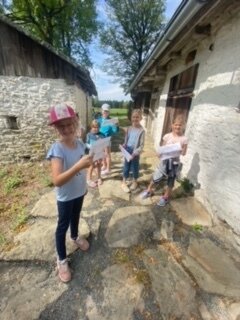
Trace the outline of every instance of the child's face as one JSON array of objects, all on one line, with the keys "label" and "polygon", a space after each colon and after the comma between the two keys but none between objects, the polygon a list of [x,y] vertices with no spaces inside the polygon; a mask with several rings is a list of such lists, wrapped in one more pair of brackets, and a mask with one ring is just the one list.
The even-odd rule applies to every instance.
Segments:
[{"label": "child's face", "polygon": [[91,128],[91,132],[94,133],[98,133],[99,131],[99,127],[97,126],[92,126]]},{"label": "child's face", "polygon": [[107,118],[109,115],[109,111],[105,110],[103,110],[102,113],[103,118]]},{"label": "child's face", "polygon": [[173,123],[172,126],[172,132],[177,135],[182,135],[183,131],[183,126],[182,122],[177,121]]},{"label": "child's face", "polygon": [[68,140],[71,139],[73,139],[75,137],[76,129],[76,120],[74,119],[65,119],[58,121],[55,125],[55,127],[61,137]]},{"label": "child's face", "polygon": [[134,126],[138,126],[139,125],[141,120],[141,116],[139,114],[135,113],[133,113],[131,119],[132,125]]}]

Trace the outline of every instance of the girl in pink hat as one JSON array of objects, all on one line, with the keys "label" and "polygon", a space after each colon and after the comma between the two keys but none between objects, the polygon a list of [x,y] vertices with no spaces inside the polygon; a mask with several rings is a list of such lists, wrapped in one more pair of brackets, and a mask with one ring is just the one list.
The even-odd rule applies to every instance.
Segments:
[{"label": "girl in pink hat", "polygon": [[81,209],[83,204],[84,197],[87,191],[86,180],[86,170],[92,163],[92,156],[85,156],[85,146],[80,140],[76,138],[76,133],[78,126],[76,119],[76,113],[71,107],[64,103],[55,106],[50,109],[49,116],[50,120],[49,124],[55,128],[59,136],[59,141],[52,144],[47,154],[47,159],[51,161],[51,167],[52,179],[56,189],[58,216],[58,221],[55,235],[56,243],[56,248],[58,256],[57,263],[58,274],[61,281],[66,282],[71,281],[71,272],[68,264],[66,252],[66,233],[70,225],[70,234],[73,241],[81,250],[85,251],[89,249],[89,244],[87,240],[78,236],[78,227]]}]

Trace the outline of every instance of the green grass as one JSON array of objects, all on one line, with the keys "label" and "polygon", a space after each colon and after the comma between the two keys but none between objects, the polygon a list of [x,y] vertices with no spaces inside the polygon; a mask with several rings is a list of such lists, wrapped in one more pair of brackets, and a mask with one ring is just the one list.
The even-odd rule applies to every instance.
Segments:
[{"label": "green grass", "polygon": [[203,226],[197,223],[195,223],[192,227],[195,232],[199,232],[203,231]]},{"label": "green grass", "polygon": [[[110,112],[110,116],[113,117],[118,117],[119,119],[123,118],[126,118],[128,113],[128,109],[112,108],[111,108]],[[99,109],[95,108],[95,112],[101,112],[101,109]]]},{"label": "green grass", "polygon": [[22,179],[16,175],[13,176],[8,178],[7,178],[5,182],[4,183],[4,190],[6,194],[11,192],[12,190],[16,188],[23,183]]}]

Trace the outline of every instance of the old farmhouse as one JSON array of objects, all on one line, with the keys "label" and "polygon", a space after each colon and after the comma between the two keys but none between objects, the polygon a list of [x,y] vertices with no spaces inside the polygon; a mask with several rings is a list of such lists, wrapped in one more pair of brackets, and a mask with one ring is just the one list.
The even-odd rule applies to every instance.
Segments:
[{"label": "old farmhouse", "polygon": [[159,144],[163,135],[171,130],[171,120],[180,113],[186,119],[186,129],[185,133],[189,139],[188,153],[183,160],[183,176],[187,177],[195,186],[195,195],[212,214],[213,218],[217,217],[228,223],[236,233],[240,234],[240,137],[240,10],[240,1],[234,0],[190,0],[182,1],[145,63],[131,83],[129,90],[135,102],[135,107],[141,107],[144,111],[144,126],[153,137],[155,146]]},{"label": "old farmhouse", "polygon": [[1,132],[0,137],[0,163],[6,163],[27,160],[36,160],[43,159],[49,144],[51,144],[53,137],[52,130],[48,127],[47,122],[48,111],[49,107],[55,103],[66,101],[78,111],[83,126],[87,125],[91,118],[92,95],[97,95],[95,86],[88,72],[68,58],[58,53],[45,43],[42,43],[30,36],[20,27],[11,22],[4,17],[0,17],[0,128]]}]

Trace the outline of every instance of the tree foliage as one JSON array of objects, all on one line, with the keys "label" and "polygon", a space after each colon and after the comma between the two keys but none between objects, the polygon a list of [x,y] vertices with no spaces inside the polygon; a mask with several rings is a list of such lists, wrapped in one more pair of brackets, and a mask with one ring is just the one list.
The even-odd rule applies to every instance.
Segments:
[{"label": "tree foliage", "polygon": [[89,66],[92,64],[89,58],[88,45],[91,41],[93,36],[97,31],[98,21],[97,23],[96,0],[12,0],[12,1],[9,7],[10,13],[5,14],[14,22],[24,25],[30,32],[41,40],[43,40],[68,56],[75,59],[82,64]]},{"label": "tree foliage", "polygon": [[105,0],[108,9],[107,13],[109,20],[100,36],[102,48],[104,47],[108,56],[104,69],[111,75],[115,76],[120,82],[125,91],[129,84],[140,68],[153,47],[163,28],[163,15],[165,8],[164,0]]}]

